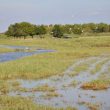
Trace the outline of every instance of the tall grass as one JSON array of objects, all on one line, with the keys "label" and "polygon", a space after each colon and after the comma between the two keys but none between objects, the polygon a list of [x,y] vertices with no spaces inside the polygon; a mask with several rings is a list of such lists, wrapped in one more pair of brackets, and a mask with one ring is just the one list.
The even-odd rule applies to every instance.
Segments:
[{"label": "tall grass", "polygon": [[49,38],[39,39],[41,38],[35,39],[25,39],[27,40],[19,39],[13,39],[15,40],[8,39],[2,40],[1,39],[0,44],[16,45],[35,46],[39,48],[53,49],[57,51],[53,53],[51,53],[41,54],[23,58],[18,60],[2,63],[0,63],[0,79],[10,79],[14,78],[35,79],[43,78],[58,74],[62,74],[64,70],[69,67],[72,63],[76,61],[77,59],[84,58],[91,56],[96,56],[102,54],[109,54],[110,52],[110,37],[106,36],[101,36],[103,37],[82,37],[70,39],[61,39]]},{"label": "tall grass", "polygon": [[37,105],[32,102],[29,98],[16,97],[4,96],[0,96],[0,110],[64,110],[62,109],[57,109],[49,107]]}]

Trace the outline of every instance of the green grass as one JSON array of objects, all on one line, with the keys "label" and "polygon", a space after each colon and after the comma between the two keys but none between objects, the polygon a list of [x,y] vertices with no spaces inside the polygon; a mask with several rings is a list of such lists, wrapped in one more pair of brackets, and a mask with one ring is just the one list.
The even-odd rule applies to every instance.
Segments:
[{"label": "green grass", "polygon": [[89,65],[87,64],[82,64],[78,66],[74,69],[74,70],[70,75],[70,76],[74,76],[79,74],[80,72],[85,71],[89,68]]},{"label": "green grass", "polygon": [[10,91],[19,91],[21,89],[20,84],[18,81],[14,81],[12,82],[0,80],[0,94],[5,95],[3,94],[7,95]]},{"label": "green grass", "polygon": [[[108,67],[108,71],[101,73],[96,80],[93,80],[89,82],[84,83],[82,86],[83,89],[98,90],[101,90],[110,88],[110,67]],[[95,74],[97,72],[100,71],[101,67],[108,61],[110,60],[108,59],[103,61],[97,65],[96,66],[95,70],[94,71]]]},{"label": "green grass", "polygon": [[19,97],[14,97],[4,96],[0,96],[0,110],[64,110],[62,109],[57,109],[49,107],[43,106],[38,105],[33,103],[31,100],[31,99]]},{"label": "green grass", "polygon": [[74,71],[69,74],[70,76],[74,76],[79,74],[81,72],[87,71],[89,69],[90,65],[91,64],[96,62],[96,60],[93,60],[93,59],[89,61],[86,61],[80,64],[76,67],[75,66]]},{"label": "green grass", "polygon": [[109,54],[110,52],[110,37],[108,36],[102,36],[98,37],[82,37],[70,39],[61,39],[49,38],[39,39],[41,38],[35,39],[25,39],[27,40],[19,39],[10,40],[12,39],[6,39],[0,40],[0,44],[15,45],[34,46],[38,47],[36,48],[40,48],[53,49],[57,51],[53,53],[51,53],[41,54],[23,58],[18,60],[2,63],[0,63],[0,79],[16,79],[20,78],[25,79],[36,79],[43,78],[58,74],[60,75],[61,74],[74,62],[78,59],[81,58],[85,58],[91,56],[96,56],[102,54]]},{"label": "green grass", "polygon": [[11,49],[5,48],[0,47],[0,53],[13,52],[15,50]]},{"label": "green grass", "polygon": [[105,60],[101,62],[96,65],[95,70],[94,68],[91,72],[92,74],[96,74],[97,72],[101,70],[102,66],[108,61],[110,60],[108,59],[106,60]]},{"label": "green grass", "polygon": [[[27,40],[21,39],[4,39],[0,40],[0,44],[12,45],[29,46],[36,46],[37,48],[41,48],[57,50],[53,53],[48,53],[30,56],[31,57],[27,57],[13,61],[2,63],[0,63],[0,80],[17,79],[21,78],[22,79],[34,79],[45,78],[57,74],[62,75],[63,71],[64,71],[78,59],[85,58],[92,56],[97,56],[103,54],[110,54],[110,36],[102,36],[98,37],[92,36],[94,37],[81,37],[69,39],[61,39],[49,38],[39,39],[41,38],[35,39],[25,39]],[[47,107],[34,104],[32,101],[26,98],[18,97],[11,97],[4,95],[9,91],[12,86],[17,89],[17,88],[20,89],[18,83],[16,82],[15,84],[11,84],[11,86],[6,83],[6,81],[2,81],[0,84],[0,92],[2,92],[2,94],[0,97],[0,110],[54,110],[54,108]],[[86,65],[81,65],[77,68],[77,72],[85,70],[88,68],[88,64],[84,64]],[[45,87],[39,88],[43,90],[45,89],[49,90],[53,90],[53,88]],[[0,52],[5,52],[10,50],[3,49],[3,51],[0,47]],[[50,97],[56,96],[55,92],[54,94],[48,94],[49,98]],[[74,108],[68,107],[67,110],[75,110]],[[21,91],[25,91],[22,87]],[[103,83],[99,81],[100,83],[97,84]],[[96,82],[93,82],[96,84],[97,80]],[[73,84],[74,86],[74,81]]]}]

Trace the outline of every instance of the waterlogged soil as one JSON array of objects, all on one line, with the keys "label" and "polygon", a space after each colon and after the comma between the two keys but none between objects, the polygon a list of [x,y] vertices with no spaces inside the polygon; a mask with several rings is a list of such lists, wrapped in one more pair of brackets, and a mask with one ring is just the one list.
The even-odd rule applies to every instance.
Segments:
[{"label": "waterlogged soil", "polygon": [[5,62],[13,60],[19,59],[23,57],[30,56],[37,54],[47,53],[50,52],[54,52],[54,50],[39,49],[36,49],[36,47],[32,47],[20,46],[14,46],[4,45],[0,45],[0,47],[9,48],[16,50],[13,52],[4,53],[0,54],[0,62]]},{"label": "waterlogged soil", "polygon": [[[89,90],[85,90],[81,89],[82,84],[86,83],[84,82],[89,82],[98,78],[101,74],[108,73],[109,70],[108,69],[110,65],[110,59],[108,56],[104,55],[97,57],[92,57],[84,59],[80,59],[75,63],[69,67],[63,73],[63,75],[58,75],[47,78],[49,79],[35,80],[30,80],[32,81],[26,80],[18,80],[18,82],[20,82],[22,88],[28,89],[29,90],[33,90],[32,88],[42,87],[43,86],[47,85],[48,87],[55,88],[55,91],[53,91],[53,95],[51,94],[52,92],[44,90],[38,91],[40,90],[23,92],[17,91],[16,92],[12,91],[9,94],[9,95],[14,96],[21,95],[19,96],[27,97],[31,97],[35,103],[36,102],[38,104],[61,108],[74,107],[75,107],[79,110],[87,110],[91,109],[96,110],[110,110],[110,89],[98,91]],[[75,67],[76,69],[79,65],[87,63],[88,65],[88,66],[87,70],[81,71],[80,71],[77,75],[73,76],[70,74],[75,71]],[[106,61],[102,66],[100,70],[95,74],[91,74],[91,71],[95,69],[96,65],[105,61]],[[90,107],[89,103],[93,105],[93,107]],[[57,92],[57,96],[56,94]]]}]

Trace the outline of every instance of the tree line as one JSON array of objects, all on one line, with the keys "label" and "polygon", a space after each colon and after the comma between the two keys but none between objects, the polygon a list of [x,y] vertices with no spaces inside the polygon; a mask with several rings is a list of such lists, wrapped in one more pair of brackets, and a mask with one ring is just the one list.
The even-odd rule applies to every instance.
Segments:
[{"label": "tree line", "polygon": [[6,35],[20,38],[20,37],[24,37],[24,40],[27,36],[31,36],[33,38],[34,35],[38,35],[39,37],[43,37],[43,35],[48,34],[54,35],[52,36],[55,37],[59,37],[57,38],[66,37],[65,35],[68,34],[76,34],[81,35],[83,33],[95,33],[110,32],[110,24],[102,23],[97,24],[93,23],[81,24],[73,24],[69,25],[71,24],[61,25],[56,24],[54,25],[37,25],[26,22],[23,22],[19,23],[11,24],[8,28],[8,29],[5,33]]}]

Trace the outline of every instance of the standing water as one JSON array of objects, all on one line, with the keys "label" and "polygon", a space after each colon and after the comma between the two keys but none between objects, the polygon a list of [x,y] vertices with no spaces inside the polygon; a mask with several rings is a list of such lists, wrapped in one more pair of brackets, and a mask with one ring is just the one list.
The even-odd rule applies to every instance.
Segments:
[{"label": "standing water", "polygon": [[[110,61],[105,57],[90,57],[92,58],[84,59],[80,60],[75,63],[66,70],[64,71],[64,75],[60,76],[59,75],[53,76],[49,78],[40,80],[28,81],[30,80],[17,80],[21,83],[21,87],[25,88],[30,89],[38,87],[43,87],[41,86],[47,85],[50,87],[55,88],[55,93],[59,94],[57,95],[59,96],[52,97],[48,97],[49,92],[45,91],[23,92],[10,92],[10,94],[8,95],[17,96],[17,94],[18,94],[24,97],[33,96],[33,100],[38,104],[61,108],[74,107],[78,108],[78,110],[89,110],[89,105],[91,104],[99,107],[99,110],[110,110],[110,89],[106,90],[98,91],[89,90],[85,90],[81,89],[81,87],[83,83],[97,79],[99,76],[101,74],[107,71],[110,65]],[[74,76],[69,75],[74,71],[74,69],[77,67],[81,64],[88,62],[92,62],[90,61],[95,60],[95,62],[94,63],[90,63],[88,69],[85,71],[81,71],[78,75]],[[91,71],[91,70],[95,69],[96,65],[104,61],[107,61],[102,67],[100,71],[99,71],[95,74],[94,75],[90,73]],[[73,81],[77,82],[78,83],[74,86],[71,85]]]},{"label": "standing water", "polygon": [[31,52],[32,48],[33,47],[29,48],[31,47],[21,46],[12,46],[4,45],[0,45],[0,47],[9,48],[13,49],[17,52],[12,52],[4,53],[0,54],[0,62],[4,62],[14,60],[27,56],[31,56],[37,54],[46,53],[50,52],[54,52],[54,50],[39,49],[35,49],[32,51]]},{"label": "standing water", "polygon": [[[98,105],[99,109],[100,110],[110,110],[110,89],[106,90],[98,91],[89,90],[85,90],[81,89],[81,87],[83,83],[91,81],[97,79],[101,74],[109,72],[108,67],[109,69],[110,63],[110,59],[104,56],[99,56],[101,57],[91,57],[87,59],[81,59],[69,67],[63,73],[63,75],[58,75],[50,77],[46,79],[36,80],[30,80],[32,81],[26,80],[17,80],[21,83],[21,87],[23,88],[30,89],[40,87],[46,85],[47,85],[50,87],[55,88],[55,93],[59,94],[58,95],[54,97],[54,96],[49,97],[49,92],[47,91],[29,91],[25,92],[21,91],[12,91],[8,94],[11,96],[15,96],[20,95],[24,97],[33,97],[33,101],[37,103],[38,104],[61,108],[74,107],[78,108],[78,110],[89,110],[89,108],[88,104]],[[36,54],[51,52],[55,52],[52,50],[44,50],[40,49],[42,50],[37,50],[29,52],[22,51],[16,52],[12,52],[0,54],[0,62],[3,62],[18,59],[26,56],[30,56]],[[71,76],[71,73],[75,71],[75,67],[76,68],[81,64],[86,64],[84,63],[88,63],[89,66],[88,66],[87,70],[82,71],[80,72],[75,76]],[[95,69],[97,64],[102,63],[100,62],[106,61],[106,63],[102,65],[101,69],[95,74],[91,74],[91,71]],[[12,48],[15,49],[30,49],[29,47],[17,46],[3,46],[2,44],[2,47]],[[73,85],[72,87],[72,82],[76,82],[76,85]],[[94,60],[94,62],[90,62]]]}]

